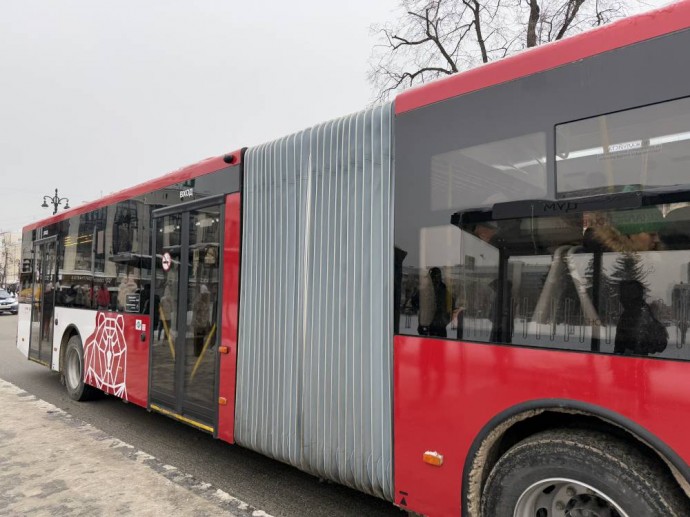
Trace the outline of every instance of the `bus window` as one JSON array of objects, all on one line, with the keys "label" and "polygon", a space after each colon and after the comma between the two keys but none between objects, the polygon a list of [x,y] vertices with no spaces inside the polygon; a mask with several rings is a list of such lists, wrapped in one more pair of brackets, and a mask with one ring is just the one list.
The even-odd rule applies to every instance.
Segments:
[{"label": "bus window", "polygon": [[441,153],[432,156],[430,169],[431,197],[430,208],[434,211],[449,209],[462,209],[471,207],[490,206],[496,203],[521,199],[542,198],[546,195],[546,141],[544,133],[540,132]]},{"label": "bus window", "polygon": [[462,293],[463,307],[457,321],[457,339],[630,355],[690,359],[688,332],[690,328],[690,206],[675,205],[647,206],[632,210],[590,212],[556,217],[530,218],[484,222],[479,232],[476,224],[460,227],[465,245],[463,263],[459,268],[456,292]]},{"label": "bus window", "polygon": [[687,164],[690,157],[690,97],[672,101],[558,125],[556,131],[556,159],[558,198],[573,197],[586,195],[636,190],[645,190],[655,187],[688,184],[688,173]]},{"label": "bus window", "polygon": [[429,174],[426,178],[410,165],[411,178],[398,183],[399,200],[407,196],[408,200],[397,212],[396,243],[395,329],[398,333],[456,339],[463,336],[481,340],[490,340],[492,332],[490,321],[495,310],[494,288],[498,285],[499,248],[491,242],[498,226],[491,222],[461,229],[449,223],[450,215],[459,209],[491,206],[496,203],[544,197],[547,191],[546,134],[537,130],[498,140],[482,140],[480,135],[472,135],[482,143],[464,147],[457,146],[457,140],[433,141],[434,152],[429,156],[414,158],[424,161]]},{"label": "bus window", "polygon": [[113,278],[110,284],[113,288],[111,293],[112,305],[117,312],[139,313],[141,309],[141,288],[140,284],[142,255],[140,249],[140,233],[143,229],[141,223],[145,213],[145,208],[142,202],[136,199],[132,199],[107,208],[113,213],[113,228],[111,241],[106,243],[106,276]]}]

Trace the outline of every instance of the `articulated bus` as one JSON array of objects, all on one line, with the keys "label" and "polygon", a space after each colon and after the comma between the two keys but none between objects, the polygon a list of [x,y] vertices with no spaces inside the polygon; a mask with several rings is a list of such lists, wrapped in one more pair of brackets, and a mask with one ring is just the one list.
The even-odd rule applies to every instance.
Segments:
[{"label": "articulated bus", "polygon": [[24,227],[22,289],[17,346],[30,359],[61,373],[70,396],[81,401],[102,391],[196,427],[224,441],[257,451],[310,473],[383,498],[408,511],[433,516],[689,516],[690,442],[686,428],[690,407],[690,4],[684,1],[404,92],[390,103],[308,128],[277,140],[208,160]]}]

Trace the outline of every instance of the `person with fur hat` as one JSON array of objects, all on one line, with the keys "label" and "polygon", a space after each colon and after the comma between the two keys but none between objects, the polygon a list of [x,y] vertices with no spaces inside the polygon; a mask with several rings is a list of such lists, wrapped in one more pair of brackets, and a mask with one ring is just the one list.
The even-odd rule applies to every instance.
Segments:
[{"label": "person with fur hat", "polygon": [[648,207],[636,210],[617,211],[610,214],[609,221],[589,227],[585,233],[584,239],[586,248],[596,248],[591,251],[609,251],[626,253],[659,250],[660,246],[659,234],[664,222],[661,212],[655,207]]}]

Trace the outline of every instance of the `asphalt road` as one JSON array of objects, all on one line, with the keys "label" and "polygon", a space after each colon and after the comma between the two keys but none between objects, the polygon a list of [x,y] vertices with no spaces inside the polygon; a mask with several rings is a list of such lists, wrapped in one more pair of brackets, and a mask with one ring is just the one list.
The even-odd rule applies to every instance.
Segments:
[{"label": "asphalt road", "polygon": [[248,450],[216,440],[204,433],[165,417],[109,396],[93,402],[75,402],[69,399],[57,373],[23,358],[15,346],[17,316],[0,315],[0,377],[107,433],[181,470],[275,516],[355,516],[374,515],[399,517],[405,514],[390,503],[335,484],[321,481],[290,466],[277,462]]}]

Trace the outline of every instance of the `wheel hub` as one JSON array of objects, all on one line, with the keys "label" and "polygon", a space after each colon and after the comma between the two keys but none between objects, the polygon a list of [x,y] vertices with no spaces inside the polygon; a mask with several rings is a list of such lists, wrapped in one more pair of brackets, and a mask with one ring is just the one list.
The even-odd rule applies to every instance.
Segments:
[{"label": "wheel hub", "polygon": [[565,515],[568,517],[618,517],[619,513],[608,504],[607,501],[596,495],[580,494],[569,501],[565,507]]},{"label": "wheel hub", "polygon": [[533,484],[524,491],[519,498],[514,511],[514,517],[628,517],[627,513],[610,497],[601,491],[581,482],[563,478],[553,478],[543,480]]}]

